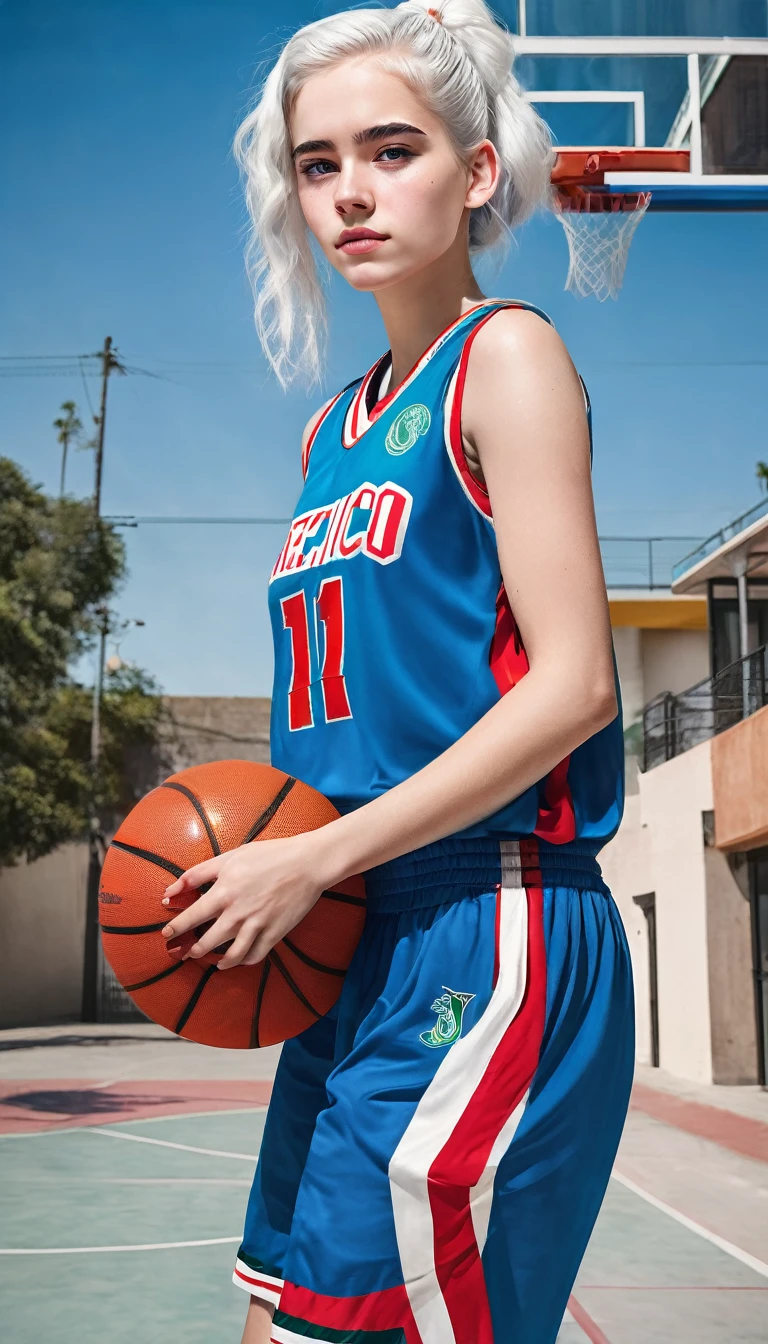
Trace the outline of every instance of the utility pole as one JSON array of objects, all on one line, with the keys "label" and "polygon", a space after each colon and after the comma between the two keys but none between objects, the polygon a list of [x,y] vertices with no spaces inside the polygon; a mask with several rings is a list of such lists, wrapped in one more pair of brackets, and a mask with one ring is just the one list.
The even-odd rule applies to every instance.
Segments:
[{"label": "utility pole", "polygon": [[94,500],[94,506],[97,517],[100,513],[103,461],[108,381],[110,374],[113,370],[124,372],[112,348],[112,337],[107,336],[100,355],[102,362],[102,379],[100,411],[97,421]]},{"label": "utility pole", "polygon": [[[99,618],[98,661],[94,684],[90,744],[91,812],[89,820],[89,852],[87,884],[82,995],[82,1021],[95,1024],[98,1017],[99,923],[98,897],[104,845],[99,814],[99,787],[101,744],[101,711],[106,641],[109,630],[109,609],[104,605],[96,611]],[[124,372],[112,347],[112,338],[107,335],[100,356],[102,363],[102,383],[99,415],[96,419],[94,509],[97,519],[100,514],[108,384],[111,371]]]}]

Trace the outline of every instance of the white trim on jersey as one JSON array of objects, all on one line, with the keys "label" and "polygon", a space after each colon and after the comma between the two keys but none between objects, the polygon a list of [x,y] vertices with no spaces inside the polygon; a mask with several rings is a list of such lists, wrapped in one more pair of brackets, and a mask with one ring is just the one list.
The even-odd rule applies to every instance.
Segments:
[{"label": "white trim on jersey", "polygon": [[[462,1118],[524,1000],[528,968],[528,900],[524,888],[501,888],[499,892],[500,911],[498,944],[499,972],[488,1006],[474,1027],[451,1046],[423,1095],[388,1167],[397,1241],[406,1289],[423,1344],[455,1344],[456,1336],[449,1309],[440,1286],[435,1257],[436,1228],[430,1204],[429,1172]],[[485,1242],[495,1171],[517,1128],[526,1103],[524,1096],[497,1136],[482,1175],[470,1200],[473,1225],[479,1233],[478,1251]]]}]

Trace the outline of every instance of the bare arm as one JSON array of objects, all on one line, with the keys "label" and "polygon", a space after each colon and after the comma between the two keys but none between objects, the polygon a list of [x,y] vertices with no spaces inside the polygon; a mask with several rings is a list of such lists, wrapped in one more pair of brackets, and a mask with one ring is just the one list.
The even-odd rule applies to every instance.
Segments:
[{"label": "bare arm", "polygon": [[[211,892],[200,900],[221,918],[196,946],[204,952],[233,935],[235,939],[221,966],[257,961],[297,923],[322,890],[342,878],[458,831],[493,813],[540,779],[584,740],[612,720],[617,712],[607,602],[597,539],[591,489],[588,432],[581,385],[559,336],[534,314],[505,309],[479,332],[473,346],[465,391],[463,429],[481,462],[493,509],[502,577],[527,650],[530,671],[453,745],[420,771],[368,804],[307,835],[248,846],[190,870],[170,892],[219,878]],[[200,924],[203,910],[174,917],[172,933]]]}]

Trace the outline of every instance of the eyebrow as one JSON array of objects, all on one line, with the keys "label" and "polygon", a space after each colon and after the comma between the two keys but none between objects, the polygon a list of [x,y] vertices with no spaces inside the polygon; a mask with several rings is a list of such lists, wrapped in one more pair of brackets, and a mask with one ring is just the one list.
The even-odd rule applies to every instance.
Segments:
[{"label": "eyebrow", "polygon": [[[364,144],[403,135],[425,136],[425,132],[410,124],[393,122],[368,128],[353,135],[353,139],[356,144]],[[306,140],[293,149],[292,154],[293,159],[302,154],[323,151],[333,151],[336,147],[331,139]]]}]

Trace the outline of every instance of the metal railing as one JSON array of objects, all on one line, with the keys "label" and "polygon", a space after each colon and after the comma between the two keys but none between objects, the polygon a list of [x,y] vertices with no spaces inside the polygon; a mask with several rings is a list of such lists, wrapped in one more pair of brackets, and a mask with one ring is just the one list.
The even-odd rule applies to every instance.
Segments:
[{"label": "metal railing", "polygon": [[665,693],[657,697],[646,706],[643,713],[643,757],[645,771],[667,761],[740,722],[768,703],[768,646],[764,645],[705,680],[677,695]]},{"label": "metal railing", "polygon": [[647,589],[670,588],[673,568],[682,553],[701,539],[689,536],[653,537],[625,537],[601,535],[599,539],[607,588]]},{"label": "metal railing", "polygon": [[698,547],[672,565],[672,577],[675,581],[723,546],[748,529],[755,523],[768,515],[768,498],[766,497],[730,523],[700,543]]}]

